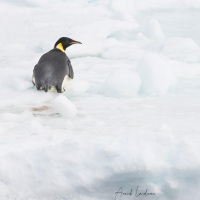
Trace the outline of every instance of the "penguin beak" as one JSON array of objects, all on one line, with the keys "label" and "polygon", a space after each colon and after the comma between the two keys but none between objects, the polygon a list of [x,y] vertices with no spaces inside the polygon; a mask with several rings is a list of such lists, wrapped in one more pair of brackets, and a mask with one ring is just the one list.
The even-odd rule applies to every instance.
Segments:
[{"label": "penguin beak", "polygon": [[70,45],[75,44],[83,44],[80,42],[76,41],[72,41],[71,43],[70,41]]}]

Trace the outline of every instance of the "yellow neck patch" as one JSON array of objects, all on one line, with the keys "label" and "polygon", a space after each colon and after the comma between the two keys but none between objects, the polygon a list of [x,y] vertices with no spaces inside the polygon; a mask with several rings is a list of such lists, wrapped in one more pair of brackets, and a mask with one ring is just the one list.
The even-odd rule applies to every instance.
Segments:
[{"label": "yellow neck patch", "polygon": [[60,43],[55,47],[58,49],[62,51],[62,52],[66,52],[65,51],[63,47],[62,43]]}]

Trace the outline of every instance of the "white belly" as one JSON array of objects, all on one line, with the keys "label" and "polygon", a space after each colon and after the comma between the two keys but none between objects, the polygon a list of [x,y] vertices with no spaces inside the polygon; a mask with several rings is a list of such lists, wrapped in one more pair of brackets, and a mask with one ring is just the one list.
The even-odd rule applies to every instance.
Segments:
[{"label": "white belly", "polygon": [[32,81],[34,84],[35,86],[35,78],[36,77],[32,76]]},{"label": "white belly", "polygon": [[70,79],[68,75],[67,74],[64,78],[62,85],[62,90],[64,93],[64,89],[71,79],[71,77]]}]

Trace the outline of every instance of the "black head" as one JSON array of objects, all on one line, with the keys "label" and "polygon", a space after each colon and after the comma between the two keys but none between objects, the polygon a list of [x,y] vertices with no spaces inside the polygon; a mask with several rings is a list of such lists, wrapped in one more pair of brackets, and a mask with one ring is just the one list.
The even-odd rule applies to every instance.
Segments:
[{"label": "black head", "polygon": [[81,44],[83,43],[70,39],[72,38],[62,37],[55,43],[54,48],[57,48],[63,51],[65,51],[67,47],[68,47],[74,44]]}]

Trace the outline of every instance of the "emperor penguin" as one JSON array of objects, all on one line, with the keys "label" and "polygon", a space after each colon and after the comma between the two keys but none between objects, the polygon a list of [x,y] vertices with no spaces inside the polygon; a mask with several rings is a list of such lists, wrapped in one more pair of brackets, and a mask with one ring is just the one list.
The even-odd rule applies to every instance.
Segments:
[{"label": "emperor penguin", "polygon": [[64,85],[65,87],[65,82],[69,79],[73,79],[74,75],[74,74],[71,63],[65,52],[66,48],[74,44],[81,44],[83,43],[79,42],[67,37],[61,37],[55,44],[53,49],[41,56],[41,57],[38,62],[35,66],[33,72],[32,81],[35,86],[36,86],[37,90],[43,90],[47,92],[51,90],[55,88],[58,93],[63,93],[65,90]]}]

